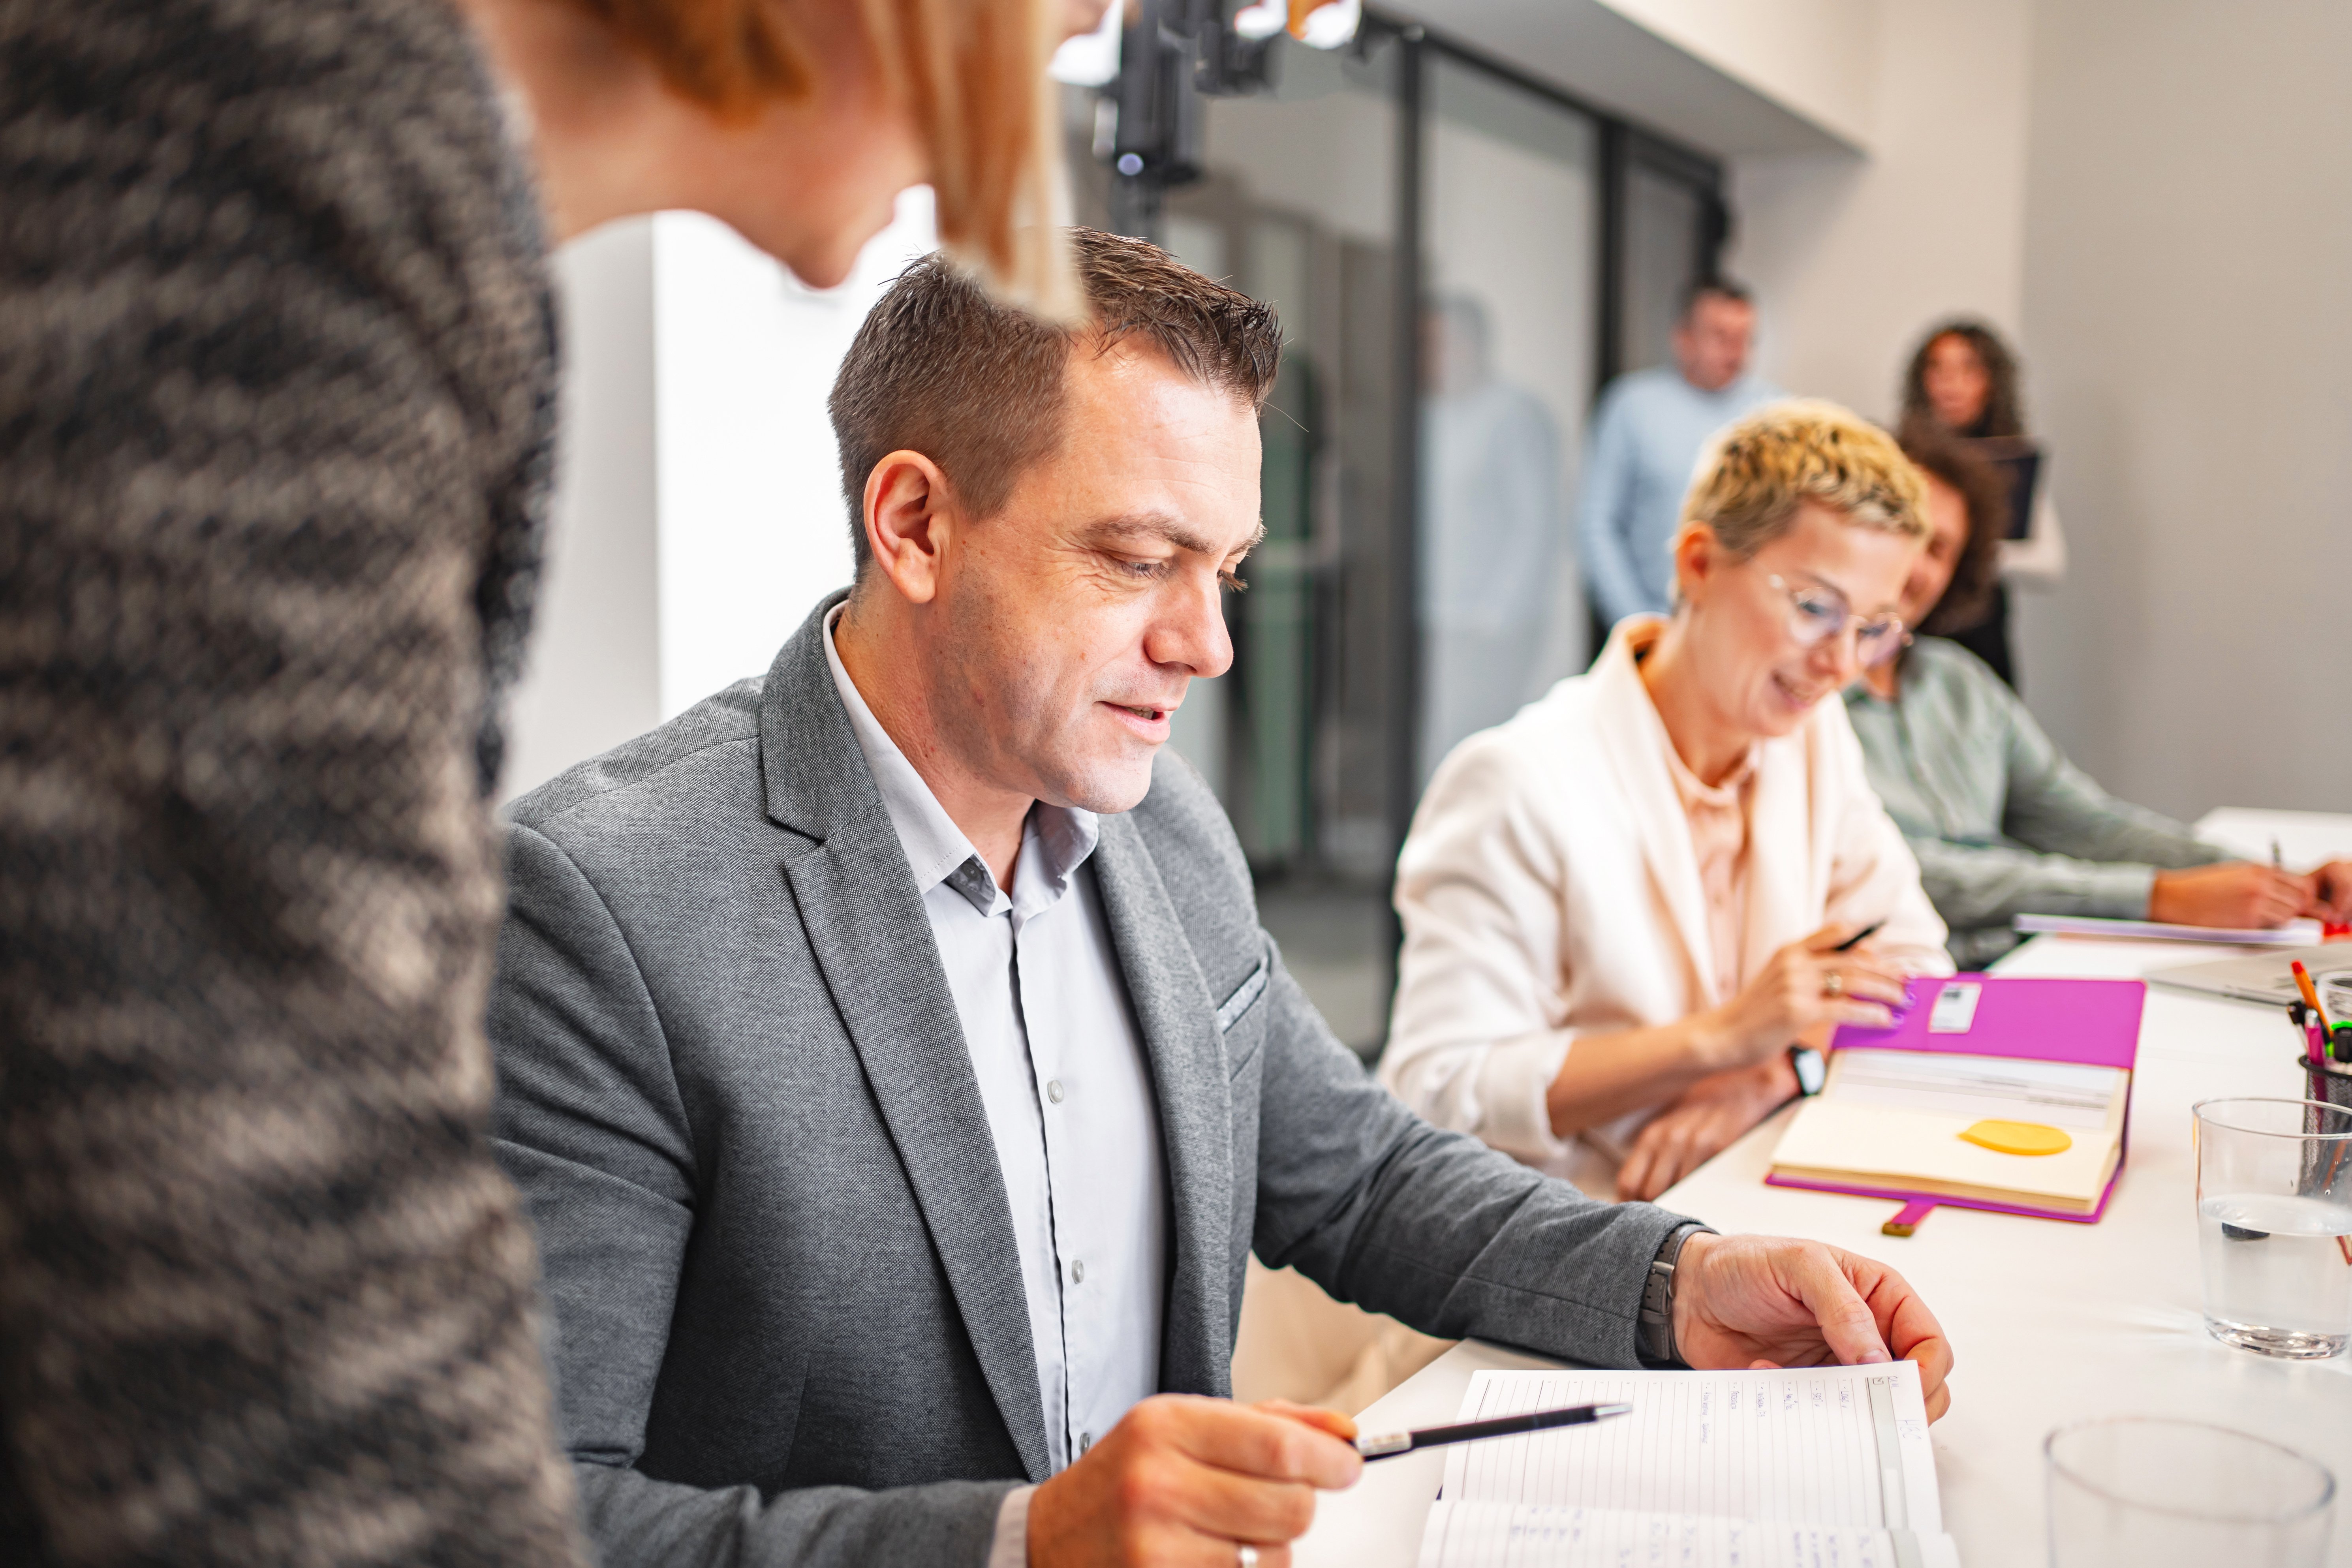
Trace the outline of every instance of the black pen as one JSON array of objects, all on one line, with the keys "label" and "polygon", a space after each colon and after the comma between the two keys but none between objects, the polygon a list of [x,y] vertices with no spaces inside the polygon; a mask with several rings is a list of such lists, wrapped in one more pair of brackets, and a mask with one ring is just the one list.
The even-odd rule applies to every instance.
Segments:
[{"label": "black pen", "polygon": [[1833,952],[1844,952],[1852,950],[1879,931],[1887,922],[1884,918],[1860,931],[1851,937],[1832,947],[1830,951]]},{"label": "black pen", "polygon": [[1354,1443],[1359,1452],[1367,1461],[1393,1457],[1422,1448],[1486,1438],[1524,1434],[1593,1422],[1631,1413],[1633,1405],[1622,1403],[1573,1406],[1401,1433],[1359,1436]]}]

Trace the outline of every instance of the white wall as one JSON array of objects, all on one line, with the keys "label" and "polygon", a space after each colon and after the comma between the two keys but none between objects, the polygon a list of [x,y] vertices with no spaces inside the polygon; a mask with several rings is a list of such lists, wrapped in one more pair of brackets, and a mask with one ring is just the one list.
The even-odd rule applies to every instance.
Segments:
[{"label": "white wall", "polygon": [[1733,160],[1730,194],[1738,224],[1727,264],[1759,291],[1762,325],[1759,368],[1791,391],[1833,398],[1874,417],[1893,414],[1900,369],[1920,331],[1935,319],[1961,310],[1986,316],[2005,332],[2016,332],[2021,314],[2032,0],[1906,0],[1884,7],[1875,40],[1878,94],[1871,155],[1813,153]]},{"label": "white wall", "polygon": [[902,196],[893,226],[866,245],[850,279],[833,290],[811,290],[717,221],[691,214],[665,214],[655,220],[660,581],[660,708],[666,719],[741,677],[761,673],[820,595],[850,581],[852,555],[835,443],[824,405],[841,360],[874,300],[908,263],[937,244],[930,192],[920,187]]},{"label": "white wall", "polygon": [[563,248],[555,264],[565,331],[564,420],[546,583],[528,670],[510,708],[511,751],[503,786],[509,797],[668,718],[737,679],[761,672],[817,598],[850,579],[851,549],[825,397],[856,328],[888,280],[936,243],[930,192],[921,187],[902,195],[893,225],[866,247],[851,278],[835,290],[812,291],[721,225],[693,214],[669,214],[608,226]]},{"label": "white wall", "polygon": [[2222,804],[2352,809],[2352,727],[2344,722],[2346,674],[2352,667],[2352,316],[2344,304],[2352,256],[2352,9],[2335,0],[2221,5],[2193,0],[2042,0],[2035,27],[2023,317],[2032,416],[2047,438],[2074,566],[2063,588],[2027,605],[2021,659],[2032,705],[2065,745],[2108,786],[2183,816]]},{"label": "white wall", "polygon": [[1608,6],[1726,75],[1785,105],[1853,146],[1875,148],[1878,116],[1885,98],[1880,33],[1916,0],[1600,0]]},{"label": "white wall", "polygon": [[652,726],[661,718],[656,581],[653,224],[638,221],[608,226],[563,249],[554,260],[566,357],[555,496],[538,612],[525,671],[506,717],[510,745],[501,785],[514,795]]}]

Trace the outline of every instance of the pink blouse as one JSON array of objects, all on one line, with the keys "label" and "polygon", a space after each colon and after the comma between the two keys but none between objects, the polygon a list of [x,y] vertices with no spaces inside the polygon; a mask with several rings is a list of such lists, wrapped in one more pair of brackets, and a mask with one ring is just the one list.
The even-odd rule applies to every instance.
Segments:
[{"label": "pink blouse", "polygon": [[1661,727],[1660,733],[1668,770],[1687,821],[1705,899],[1717,997],[1727,1000],[1739,989],[1748,877],[1749,809],[1759,755],[1753,745],[1722,783],[1710,786],[1701,782],[1678,754]]}]

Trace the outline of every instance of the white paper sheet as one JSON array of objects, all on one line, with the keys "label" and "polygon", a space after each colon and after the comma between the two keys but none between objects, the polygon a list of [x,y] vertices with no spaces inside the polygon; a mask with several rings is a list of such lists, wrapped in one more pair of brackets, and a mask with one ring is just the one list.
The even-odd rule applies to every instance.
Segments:
[{"label": "white paper sheet", "polygon": [[1601,1510],[1484,1503],[1441,1502],[1434,1504],[1422,1545],[1421,1568],[1625,1568],[1629,1565],[1722,1565],[1726,1568],[1959,1568],[1956,1545],[1948,1534],[1900,1537],[1889,1531],[1841,1529],[1780,1521],[1758,1521]]},{"label": "white paper sheet", "polygon": [[1465,1421],[1583,1403],[1629,1402],[1633,1414],[1582,1426],[1458,1445],[1449,1452],[1441,1499],[1423,1538],[1423,1568],[1580,1568],[1584,1563],[1770,1565],[1867,1564],[1869,1568],[1955,1568],[1942,1519],[1916,1365],[1893,1364],[1751,1372],[1483,1371],[1474,1376],[1459,1415]]},{"label": "white paper sheet", "polygon": [[2106,937],[2137,940],[2164,940],[2218,944],[2275,947],[2306,946],[2320,942],[2324,931],[2316,920],[2298,919],[2274,928],[2218,928],[2083,916],[2021,914],[2014,918],[2013,927],[2021,933]]}]

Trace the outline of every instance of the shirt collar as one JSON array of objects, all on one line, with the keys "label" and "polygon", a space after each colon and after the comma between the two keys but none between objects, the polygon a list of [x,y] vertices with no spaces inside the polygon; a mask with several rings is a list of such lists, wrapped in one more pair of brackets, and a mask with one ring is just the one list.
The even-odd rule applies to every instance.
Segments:
[{"label": "shirt collar", "polygon": [[1016,878],[1017,898],[1005,897],[985,864],[916,769],[879,723],[844,666],[835,643],[835,630],[846,602],[827,614],[823,645],[831,675],[921,894],[944,881],[985,916],[1016,907],[1024,915],[1056,901],[1100,839],[1097,815],[1077,808],[1035,804],[1024,827],[1021,864],[1033,874]]}]

